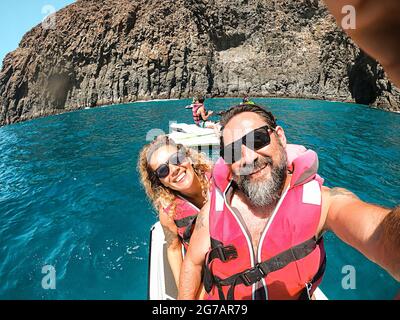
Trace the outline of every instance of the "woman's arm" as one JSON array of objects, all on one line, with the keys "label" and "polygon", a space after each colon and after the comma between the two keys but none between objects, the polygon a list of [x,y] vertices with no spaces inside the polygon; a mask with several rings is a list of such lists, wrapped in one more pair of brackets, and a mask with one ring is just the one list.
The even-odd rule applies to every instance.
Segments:
[{"label": "woman's arm", "polygon": [[165,210],[160,210],[159,214],[160,222],[163,228],[166,244],[167,242],[167,255],[168,259],[177,287],[179,287],[179,280],[181,267],[183,258],[182,255],[182,245],[178,233],[177,228],[174,222],[164,211]]},{"label": "woman's arm", "polygon": [[180,286],[178,290],[178,300],[192,300],[198,298],[202,285],[201,275],[206,255],[210,247],[209,220],[208,221],[210,206],[210,200],[203,207],[198,215],[193,233],[190,240],[190,244],[186,253],[182,268],[180,282]]}]

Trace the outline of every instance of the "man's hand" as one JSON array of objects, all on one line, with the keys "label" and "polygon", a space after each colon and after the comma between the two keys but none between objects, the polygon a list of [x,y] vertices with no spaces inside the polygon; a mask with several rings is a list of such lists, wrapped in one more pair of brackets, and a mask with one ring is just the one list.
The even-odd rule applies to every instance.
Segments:
[{"label": "man's hand", "polygon": [[355,29],[345,29],[344,31],[367,53],[380,62],[391,79],[400,88],[400,27],[400,0],[394,0],[324,0],[340,27],[347,13],[343,8],[347,5],[354,6],[356,15],[356,24]]},{"label": "man's hand", "polygon": [[358,250],[371,260],[385,269],[396,279],[400,282],[400,208],[392,210],[363,202],[356,196],[348,190],[340,188],[331,188],[323,187],[323,209],[324,229],[333,231],[340,239]]},{"label": "man's hand", "polygon": [[178,295],[178,300],[184,300],[195,299],[201,284],[201,272],[205,260],[205,256],[208,251],[210,246],[209,223],[209,211],[210,205],[208,201],[201,210],[197,217],[194,231],[191,237],[189,247],[183,262],[180,277]]}]

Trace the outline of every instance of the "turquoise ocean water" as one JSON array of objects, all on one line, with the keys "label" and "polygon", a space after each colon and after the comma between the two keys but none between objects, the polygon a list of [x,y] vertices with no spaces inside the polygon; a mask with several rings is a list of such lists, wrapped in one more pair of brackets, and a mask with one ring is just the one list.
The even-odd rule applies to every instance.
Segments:
[{"label": "turquoise ocean water", "polygon": [[[35,120],[0,128],[0,299],[147,299],[149,229],[157,219],[141,188],[136,170],[137,154],[145,142],[148,131],[157,128],[167,133],[169,121],[191,122],[191,112],[184,109],[189,100],[138,103],[84,110]],[[302,144],[318,152],[320,160],[320,175],[324,177],[327,186],[340,186],[352,190],[363,200],[391,207],[400,202],[400,114],[389,113],[357,105],[319,101],[276,99],[254,99],[258,103],[269,106],[285,129],[289,142]],[[321,288],[330,299],[392,299],[400,289],[400,284],[396,282],[382,269],[367,260],[359,253],[328,232],[326,239],[328,266]],[[53,265],[56,271],[56,290],[42,289],[42,268],[46,265]],[[342,279],[347,275],[341,271],[345,265],[354,266],[356,271],[356,289],[343,290]],[[205,104],[216,112],[240,101],[239,99],[208,99]]]}]

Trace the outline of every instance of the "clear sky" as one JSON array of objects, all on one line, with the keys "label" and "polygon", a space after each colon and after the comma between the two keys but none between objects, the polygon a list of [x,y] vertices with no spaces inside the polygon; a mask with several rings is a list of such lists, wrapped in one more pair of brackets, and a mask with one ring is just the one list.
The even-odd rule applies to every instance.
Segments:
[{"label": "clear sky", "polygon": [[3,60],[7,53],[14,50],[18,47],[20,41],[25,33],[38,24],[49,14],[52,9],[58,10],[76,1],[72,0],[0,0],[0,66],[2,66]]}]

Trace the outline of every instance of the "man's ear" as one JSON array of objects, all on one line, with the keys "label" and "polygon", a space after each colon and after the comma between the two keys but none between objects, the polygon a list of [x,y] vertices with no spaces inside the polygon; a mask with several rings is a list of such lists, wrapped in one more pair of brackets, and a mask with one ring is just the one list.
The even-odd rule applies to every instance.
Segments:
[{"label": "man's ear", "polygon": [[282,127],[278,126],[276,126],[275,131],[275,132],[277,135],[283,147],[286,148],[287,142],[284,130]]}]

